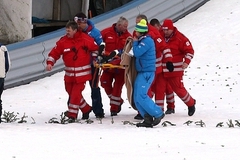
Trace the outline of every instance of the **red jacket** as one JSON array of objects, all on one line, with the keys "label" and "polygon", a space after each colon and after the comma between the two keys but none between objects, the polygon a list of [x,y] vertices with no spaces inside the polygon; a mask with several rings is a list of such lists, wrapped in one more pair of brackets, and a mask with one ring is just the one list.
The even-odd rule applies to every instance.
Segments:
[{"label": "red jacket", "polygon": [[130,35],[131,37],[131,34],[127,31],[123,33],[117,33],[115,29],[116,24],[115,22],[112,26],[102,30],[101,32],[103,40],[106,44],[105,51],[109,53],[110,52],[117,49],[118,50],[122,50],[125,44],[126,40]]},{"label": "red jacket", "polygon": [[[101,33],[103,40],[106,44],[105,49],[105,54],[108,54],[114,50],[117,50],[121,52],[123,50],[126,40],[131,34],[127,31],[123,33],[117,33],[116,28],[115,30],[116,23],[115,23],[110,27],[106,28],[101,31]],[[119,57],[117,60],[115,60],[112,62],[111,63],[119,65],[121,60]]]},{"label": "red jacket", "polygon": [[169,47],[164,40],[164,39],[160,33],[156,28],[149,24],[148,25],[148,33],[153,39],[155,44],[156,52],[156,74],[159,73],[161,73],[163,71],[162,64],[164,62],[172,62],[172,56],[171,51]]},{"label": "red jacket", "polygon": [[57,41],[56,45],[50,52],[47,59],[47,64],[51,64],[53,66],[60,57],[62,56],[64,64],[65,64],[65,75],[64,80],[67,82],[84,82],[91,79],[91,52],[99,50],[98,49],[98,45],[93,41],[95,40],[86,34],[81,32],[77,32],[74,36],[73,38],[68,38],[67,36],[63,36],[59,41]]},{"label": "red jacket", "polygon": [[[148,35],[154,40],[156,51],[156,74],[161,73],[163,70],[162,66],[162,62],[172,62],[172,56],[170,48],[169,48],[164,40],[163,36],[160,33],[155,27],[149,24],[148,25]],[[134,37],[135,35],[135,30],[133,33]]]},{"label": "red jacket", "polygon": [[173,72],[169,72],[166,67],[166,63],[163,63],[163,68],[164,76],[166,77],[170,77],[183,76],[184,72],[184,69],[182,69],[182,64],[185,63],[190,64],[191,61],[194,55],[194,50],[191,43],[187,37],[177,30],[177,29],[175,26],[172,36],[169,38],[165,38],[166,43],[167,43],[171,50],[173,57],[172,61],[174,66],[174,70]]}]

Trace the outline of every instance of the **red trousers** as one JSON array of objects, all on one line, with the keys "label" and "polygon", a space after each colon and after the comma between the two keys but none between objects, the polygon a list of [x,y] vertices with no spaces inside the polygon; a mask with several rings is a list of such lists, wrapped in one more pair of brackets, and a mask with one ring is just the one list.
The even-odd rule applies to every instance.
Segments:
[{"label": "red trousers", "polygon": [[75,118],[77,118],[79,109],[84,113],[88,112],[91,108],[89,104],[87,103],[82,95],[82,91],[84,90],[85,86],[85,82],[78,83],[72,82],[65,82],[65,89],[69,96],[68,107],[69,116]]},{"label": "red trousers", "polygon": [[166,79],[166,80],[172,88],[173,90],[178,96],[188,107],[193,107],[191,106],[195,105],[195,101],[192,97],[188,92],[184,86],[182,77],[168,77],[164,79]]},{"label": "red trousers", "polygon": [[164,73],[159,73],[155,75],[155,78],[152,84],[148,93],[149,96],[151,97],[155,96],[155,102],[157,105],[162,107],[162,110],[164,110],[164,101],[166,95],[167,108],[171,108],[174,109],[175,107],[174,101],[175,103],[174,97],[174,93],[171,87],[164,77],[163,74]]},{"label": "red trousers", "polygon": [[123,100],[121,97],[122,92],[122,88],[124,84],[124,69],[111,69],[111,71],[105,70],[103,72],[100,79],[101,85],[104,89],[106,93],[110,99],[110,104],[111,108],[110,109],[111,112],[119,112],[119,110],[123,102]]}]

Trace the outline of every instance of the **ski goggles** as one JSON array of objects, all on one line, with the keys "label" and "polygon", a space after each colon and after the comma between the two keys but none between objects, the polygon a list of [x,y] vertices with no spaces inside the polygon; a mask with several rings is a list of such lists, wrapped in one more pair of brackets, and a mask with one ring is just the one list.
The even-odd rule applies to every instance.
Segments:
[{"label": "ski goggles", "polygon": [[75,17],[74,16],[74,21],[77,22],[87,22],[87,18]]}]

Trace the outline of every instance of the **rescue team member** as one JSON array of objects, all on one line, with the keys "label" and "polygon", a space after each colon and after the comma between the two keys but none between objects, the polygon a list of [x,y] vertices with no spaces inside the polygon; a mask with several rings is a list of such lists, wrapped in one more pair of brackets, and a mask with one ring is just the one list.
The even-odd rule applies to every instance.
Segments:
[{"label": "rescue team member", "polygon": [[173,57],[172,61],[174,66],[174,68],[173,72],[169,72],[169,71],[166,67],[166,63],[163,63],[163,68],[164,76],[172,88],[173,90],[183,102],[187,105],[188,109],[188,115],[191,116],[195,113],[195,104],[196,102],[189,93],[184,86],[183,82],[183,78],[184,70],[187,68],[191,61],[194,56],[194,50],[191,43],[187,37],[180,32],[179,32],[177,28],[173,26],[173,23],[171,19],[165,19],[162,25],[163,35],[165,38],[165,42],[167,43],[171,50]]},{"label": "rescue team member", "polygon": [[[161,64],[161,72],[160,70],[160,66],[159,69],[160,72],[156,72],[156,76],[152,86],[151,87],[150,91],[154,93],[153,94],[155,93],[155,103],[162,107],[163,111],[164,109],[164,100],[166,96],[167,109],[165,112],[165,114],[170,114],[175,113],[175,104],[174,93],[171,87],[168,83],[164,77],[162,69],[162,62]],[[151,19],[150,24],[156,28],[159,32],[159,35],[162,31],[162,30],[160,22],[157,19],[153,18],[155,19]],[[172,62],[172,55],[166,54],[167,53],[166,51],[168,50],[165,50],[162,52],[165,57],[171,57],[171,60],[167,60],[168,58],[163,59],[163,61],[167,62],[168,61]],[[155,41],[155,45],[159,43],[156,42],[162,42],[159,44],[163,43],[166,45],[167,45],[163,37],[161,35],[161,38],[159,40]],[[159,51],[161,51],[156,45],[156,54],[159,55]],[[169,46],[168,49],[170,50]]]},{"label": "rescue team member", "polygon": [[[89,82],[89,84],[91,88],[92,109],[97,119],[98,118],[104,118],[104,111],[102,102],[102,98],[99,86],[98,87],[99,73],[99,68],[94,67],[94,63],[92,62],[96,61],[98,55],[96,53],[92,53],[91,62],[92,60],[91,67],[92,74],[93,80],[92,78]],[[101,45],[105,45],[103,42],[102,36],[99,30],[94,26],[93,22],[88,19],[84,13],[80,12],[81,13],[77,13],[74,18],[74,21],[77,22],[79,31],[87,34],[93,38],[96,43],[100,46]]]},{"label": "rescue team member", "polygon": [[93,38],[82,32],[79,32],[77,22],[71,21],[66,24],[66,35],[61,38],[56,42],[56,46],[51,50],[48,56],[46,63],[47,63],[46,70],[51,71],[54,65],[58,59],[62,56],[63,61],[65,66],[65,74],[64,78],[65,84],[65,89],[69,96],[68,107],[68,111],[64,113],[71,120],[68,122],[74,122],[77,118],[79,109],[83,112],[82,119],[88,119],[91,111],[91,106],[87,103],[82,95],[82,91],[84,90],[86,81],[90,80],[92,78],[91,71],[91,52],[98,51],[98,45],[95,43]]},{"label": "rescue team member", "polygon": [[[117,115],[121,110],[121,106],[123,102],[123,99],[121,98],[122,90],[124,83],[124,69],[119,69],[115,68],[113,69],[107,68],[109,69],[104,69],[100,79],[101,85],[104,89],[110,100],[110,108],[111,116],[117,116]],[[113,51],[115,50],[119,56],[117,56],[110,61],[109,63],[115,64],[116,65],[120,65],[121,58],[120,57],[127,38],[131,35],[128,30],[128,20],[124,17],[120,17],[119,20],[110,27],[106,28],[101,31],[102,36],[106,46],[105,47],[105,54],[107,55]]]}]

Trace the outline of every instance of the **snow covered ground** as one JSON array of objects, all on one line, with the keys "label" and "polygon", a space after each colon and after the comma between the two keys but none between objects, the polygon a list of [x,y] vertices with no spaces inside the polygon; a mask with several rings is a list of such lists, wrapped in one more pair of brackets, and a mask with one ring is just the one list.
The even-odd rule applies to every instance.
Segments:
[{"label": "snow covered ground", "polygon": [[[153,128],[138,128],[129,124],[124,125],[123,121],[137,122],[132,118],[136,115],[136,111],[131,108],[126,99],[126,89],[123,90],[123,96],[125,100],[120,115],[111,119],[109,111],[109,100],[102,89],[103,100],[106,117],[101,122],[95,118],[92,112],[90,118],[95,122],[91,124],[84,123],[64,124],[59,124],[47,123],[51,118],[56,117],[59,121],[61,113],[67,109],[66,103],[67,99],[67,94],[65,93],[63,79],[64,73],[62,72],[29,84],[5,90],[2,96],[4,111],[18,113],[19,118],[26,114],[27,123],[0,123],[0,160],[16,159],[20,160],[27,159],[44,159],[48,160],[59,159],[131,159],[198,160],[207,160],[211,159],[224,160],[229,159],[234,160],[238,160],[240,155],[240,127],[236,125],[236,120],[240,121],[239,93],[240,87],[240,21],[239,17],[240,13],[240,0],[211,0],[199,9],[175,23],[175,26],[191,40],[195,50],[195,56],[186,72],[184,77],[185,85],[192,96],[197,100],[196,109],[196,113],[191,118],[187,114],[187,108],[181,100],[176,96],[176,113],[171,115],[166,115],[161,124]],[[90,91],[87,84],[84,94],[86,100],[90,103]],[[165,128],[162,124],[165,120],[177,125],[173,126],[167,125]],[[207,126],[202,127],[195,124],[201,121]],[[233,122],[234,127],[230,128],[227,123],[231,121]],[[223,122],[223,127],[215,127],[219,122]],[[188,121],[193,121],[190,125],[183,124]]]}]

